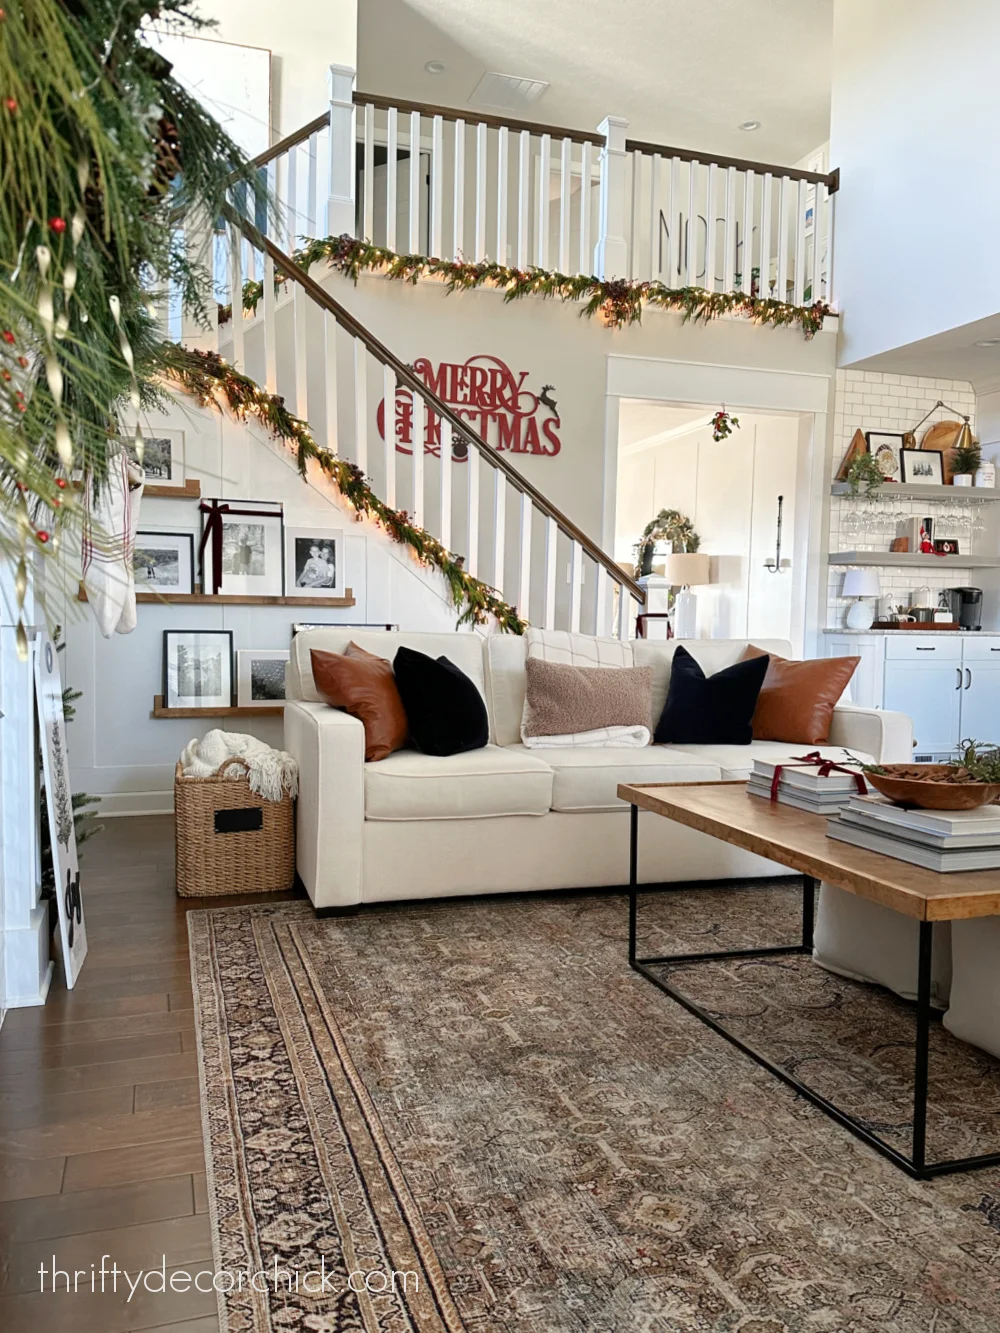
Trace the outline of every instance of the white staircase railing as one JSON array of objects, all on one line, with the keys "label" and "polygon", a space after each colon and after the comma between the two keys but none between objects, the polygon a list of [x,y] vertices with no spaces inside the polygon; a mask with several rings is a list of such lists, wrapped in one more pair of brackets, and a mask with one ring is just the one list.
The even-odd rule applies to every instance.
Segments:
[{"label": "white staircase railing", "polygon": [[[231,317],[218,325],[218,351],[232,364],[284,398],[291,412],[308,421],[317,440],[365,473],[377,494],[390,506],[401,509],[454,553],[464,555],[464,568],[490,585],[528,621],[539,626],[629,637],[634,615],[646,598],[637,582],[479,435],[418,376],[268,238],[231,210],[228,231],[216,237],[216,259],[223,255]],[[244,277],[251,272],[263,273],[263,295],[255,317],[244,317],[242,299]]]}]

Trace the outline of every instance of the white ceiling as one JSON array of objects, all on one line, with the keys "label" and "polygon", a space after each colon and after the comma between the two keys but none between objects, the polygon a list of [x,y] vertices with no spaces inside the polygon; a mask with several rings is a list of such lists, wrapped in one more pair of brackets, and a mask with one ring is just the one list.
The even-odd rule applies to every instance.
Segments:
[{"label": "white ceiling", "polygon": [[907,375],[970,381],[978,394],[1000,390],[1000,342],[981,348],[976,343],[988,340],[1000,340],[1000,313],[894,349],[876,356],[851,363],[851,369],[863,369]]},{"label": "white ceiling", "polygon": [[[365,0],[359,5],[358,84],[359,90],[462,109],[485,71],[546,80],[552,85],[521,118],[569,128],[592,129],[609,113],[629,119],[628,137],[791,166],[827,140],[829,127],[832,0],[579,0]],[[738,130],[739,122],[759,119],[762,128],[751,133]],[[431,60],[445,64],[444,74],[430,75],[423,66]]]}]

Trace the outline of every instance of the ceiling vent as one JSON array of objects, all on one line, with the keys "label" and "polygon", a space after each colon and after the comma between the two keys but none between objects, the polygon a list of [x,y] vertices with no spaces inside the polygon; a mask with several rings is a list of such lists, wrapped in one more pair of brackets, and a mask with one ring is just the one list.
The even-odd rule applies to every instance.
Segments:
[{"label": "ceiling vent", "polygon": [[547,81],[526,78],[494,72],[486,72],[468,100],[470,105],[486,107],[513,112],[522,111],[538,101],[550,85]]}]

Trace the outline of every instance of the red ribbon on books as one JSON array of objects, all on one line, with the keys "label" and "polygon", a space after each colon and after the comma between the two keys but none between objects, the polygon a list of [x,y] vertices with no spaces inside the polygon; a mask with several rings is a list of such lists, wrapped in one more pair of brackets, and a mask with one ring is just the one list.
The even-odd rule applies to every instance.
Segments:
[{"label": "red ribbon on books", "polygon": [[776,764],[771,785],[770,800],[777,803],[781,775],[786,767],[818,767],[818,776],[825,777],[835,772],[845,774],[854,778],[859,794],[866,795],[867,787],[861,772],[824,757],[816,750],[805,756],[792,758],[791,764]]}]

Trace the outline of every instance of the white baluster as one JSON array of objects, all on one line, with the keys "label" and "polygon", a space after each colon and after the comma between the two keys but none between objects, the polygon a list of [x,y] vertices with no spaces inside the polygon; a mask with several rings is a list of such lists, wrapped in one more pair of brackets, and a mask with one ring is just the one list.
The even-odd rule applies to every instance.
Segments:
[{"label": "white baluster", "polygon": [[434,116],[432,123],[431,198],[431,230],[429,250],[432,257],[441,257],[443,253],[443,185],[444,181],[443,120],[442,116]]},{"label": "white baluster", "polygon": [[519,141],[518,207],[517,212],[518,223],[517,246],[517,267],[522,270],[526,269],[530,262],[530,134],[526,129],[520,132]]},{"label": "white baluster", "polygon": [[802,305],[805,280],[805,272],[806,182],[799,180],[796,201],[794,243],[793,304]]},{"label": "white baluster", "polygon": [[638,251],[639,203],[641,195],[642,165],[642,153],[634,149],[631,155],[631,193],[629,239],[629,276],[634,279],[639,279],[641,271],[641,261]]},{"label": "white baluster", "polygon": [[457,119],[454,126],[453,237],[453,259],[458,260],[463,259],[464,233],[465,171],[465,120]]},{"label": "white baluster", "polygon": [[420,250],[420,159],[421,115],[419,111],[412,111],[410,117],[409,146],[410,155],[409,170],[409,236],[408,249],[411,254],[418,254]]},{"label": "white baluster", "polygon": [[717,168],[715,164],[709,164],[707,176],[706,231],[706,254],[704,286],[710,293],[716,290],[716,236],[715,213],[716,178]]},{"label": "white baluster", "polygon": [[353,103],[354,69],[346,66],[331,65],[328,74],[331,117],[328,147],[329,155],[329,189],[327,207],[327,230],[330,235],[356,235],[356,198],[355,194],[356,150],[356,110]]},{"label": "white baluster", "polygon": [[233,346],[232,363],[236,370],[242,372],[245,368],[244,334],[243,278],[241,235],[236,228],[231,226],[229,232],[230,256],[230,277],[232,342]]},{"label": "white baluster", "polygon": [[383,497],[385,504],[394,509],[396,502],[396,373],[388,364],[383,366],[383,438],[384,484]]},{"label": "white baluster", "polygon": [[570,575],[570,631],[576,633],[580,632],[581,616],[583,572],[582,561],[583,550],[579,543],[574,540],[571,544]]},{"label": "white baluster", "polygon": [[753,229],[755,185],[755,172],[747,171],[744,176],[744,233],[740,261],[737,266],[741,275],[740,282],[742,291],[749,295],[752,291],[752,278],[754,245],[753,238]]},{"label": "white baluster", "polygon": [[772,177],[770,173],[764,173],[762,181],[759,266],[760,270],[760,296],[765,297],[770,296],[770,275],[772,228]]},{"label": "white baluster", "polygon": [[659,247],[660,182],[662,158],[660,154],[654,154],[651,159],[650,200],[650,222],[649,226],[650,248],[649,279],[654,282],[660,278]]},{"label": "white baluster", "polygon": [[594,270],[597,277],[605,279],[626,276],[628,268],[625,209],[625,145],[628,122],[620,117],[607,116],[598,128],[605,140],[600,156],[600,187],[597,240],[594,255]]},{"label": "white baluster", "polygon": [[373,104],[369,103],[364,106],[363,183],[363,214],[362,239],[374,241],[374,143],[375,109]]},{"label": "white baluster", "polygon": [[501,265],[507,265],[508,203],[509,142],[509,128],[501,125],[498,132],[497,216],[497,235],[495,261]]},{"label": "white baluster", "polygon": [[452,425],[448,420],[439,419],[440,459],[439,489],[440,515],[438,538],[445,547],[450,550],[452,538],[452,470],[453,463],[452,434]]},{"label": "white baluster", "polygon": [[697,183],[700,164],[696,159],[688,162],[688,209],[685,239],[684,285],[696,285],[697,281]]},{"label": "white baluster", "polygon": [[465,560],[465,568],[473,577],[477,577],[478,567],[480,500],[479,490],[480,478],[480,452],[473,444],[468,443],[467,466],[468,471],[467,484],[467,512],[468,516],[467,533],[467,552]]},{"label": "white baluster", "polygon": [[293,335],[295,394],[295,415],[304,421],[309,421],[308,388],[308,350],[306,326],[308,298],[304,290],[298,282],[290,282],[293,302]]},{"label": "white baluster", "polygon": [[631,621],[631,595],[625,584],[618,584],[619,597],[618,604],[618,615],[617,636],[620,641],[626,642],[630,639]]},{"label": "white baluster", "polygon": [[332,453],[337,454],[339,433],[338,426],[338,325],[332,314],[324,310],[324,359],[325,419],[326,425],[325,436],[326,448]]},{"label": "white baluster", "polygon": [[287,153],[287,195],[283,212],[285,221],[284,248],[290,253],[295,247],[299,228],[297,211],[298,195],[298,155],[295,147]]},{"label": "white baluster", "polygon": [[562,141],[560,168],[560,218],[559,241],[559,271],[565,274],[569,272],[570,262],[571,175],[572,165],[572,140],[565,136]]},{"label": "white baluster", "polygon": [[593,270],[591,248],[591,183],[592,161],[592,144],[587,140],[582,146],[581,157],[580,223],[579,230],[580,245],[579,250],[579,265],[578,272],[582,274],[590,274]]},{"label": "white baluster", "polygon": [[531,557],[533,506],[531,499],[526,493],[522,492],[520,498],[520,547],[518,576],[519,586],[517,608],[520,616],[526,620],[530,619]]},{"label": "white baluster", "polygon": [[354,361],[354,397],[355,423],[354,462],[363,473],[368,471],[368,405],[367,382],[367,349],[361,338],[355,337],[353,341]]},{"label": "white baluster", "polygon": [[314,133],[307,141],[307,182],[306,215],[305,224],[310,238],[315,237],[317,232],[318,158],[318,133]]},{"label": "white baluster", "polygon": [[487,257],[486,238],[488,139],[488,126],[479,122],[476,133],[476,202],[475,225],[475,261],[480,262]]},{"label": "white baluster", "polygon": [[683,214],[680,201],[680,178],[681,160],[677,157],[672,157],[670,168],[670,195],[667,215],[669,226],[667,286],[672,287],[680,284],[684,247]]},{"label": "white baluster", "polygon": [[723,291],[730,292],[734,290],[735,256],[735,241],[736,183],[736,169],[731,167],[727,169],[726,182],[724,232],[724,258]]},{"label": "white baluster", "polygon": [[542,626],[547,629],[556,629],[556,602],[557,560],[559,530],[555,519],[548,517],[545,524],[544,581],[544,592]]},{"label": "white baluster", "polygon": [[779,184],[778,201],[777,283],[775,294],[780,301],[784,302],[788,300],[789,215],[789,207],[791,191],[791,183],[787,177],[782,177]]},{"label": "white baluster", "polygon": [[610,590],[610,582],[607,571],[602,564],[595,564],[594,597],[594,633],[599,636],[608,636],[610,632],[611,609],[609,596]]},{"label": "white baluster", "polygon": [[424,511],[424,486],[426,442],[429,436],[432,413],[430,408],[422,397],[415,395],[413,405],[412,500],[410,512],[416,526],[422,526]]},{"label": "white baluster", "polygon": [[387,249],[396,250],[397,188],[398,129],[398,110],[394,107],[390,107],[387,112],[387,152],[386,215],[385,242]]},{"label": "white baluster", "polygon": [[536,242],[536,264],[544,270],[548,267],[549,232],[550,212],[549,195],[551,163],[551,136],[543,134],[540,140],[539,169],[539,185],[537,205]]},{"label": "white baluster", "polygon": [[821,293],[821,258],[822,236],[821,223],[825,222],[827,212],[825,187],[817,183],[814,187],[812,250],[811,303],[823,299]]},{"label": "white baluster", "polygon": [[502,598],[504,591],[504,577],[506,518],[506,477],[498,467],[494,467],[494,516],[492,583]]},{"label": "white baluster", "polygon": [[277,392],[277,361],[275,296],[274,277],[274,264],[269,255],[265,254],[263,278],[263,296],[265,352],[265,386],[268,392],[273,394]]}]

